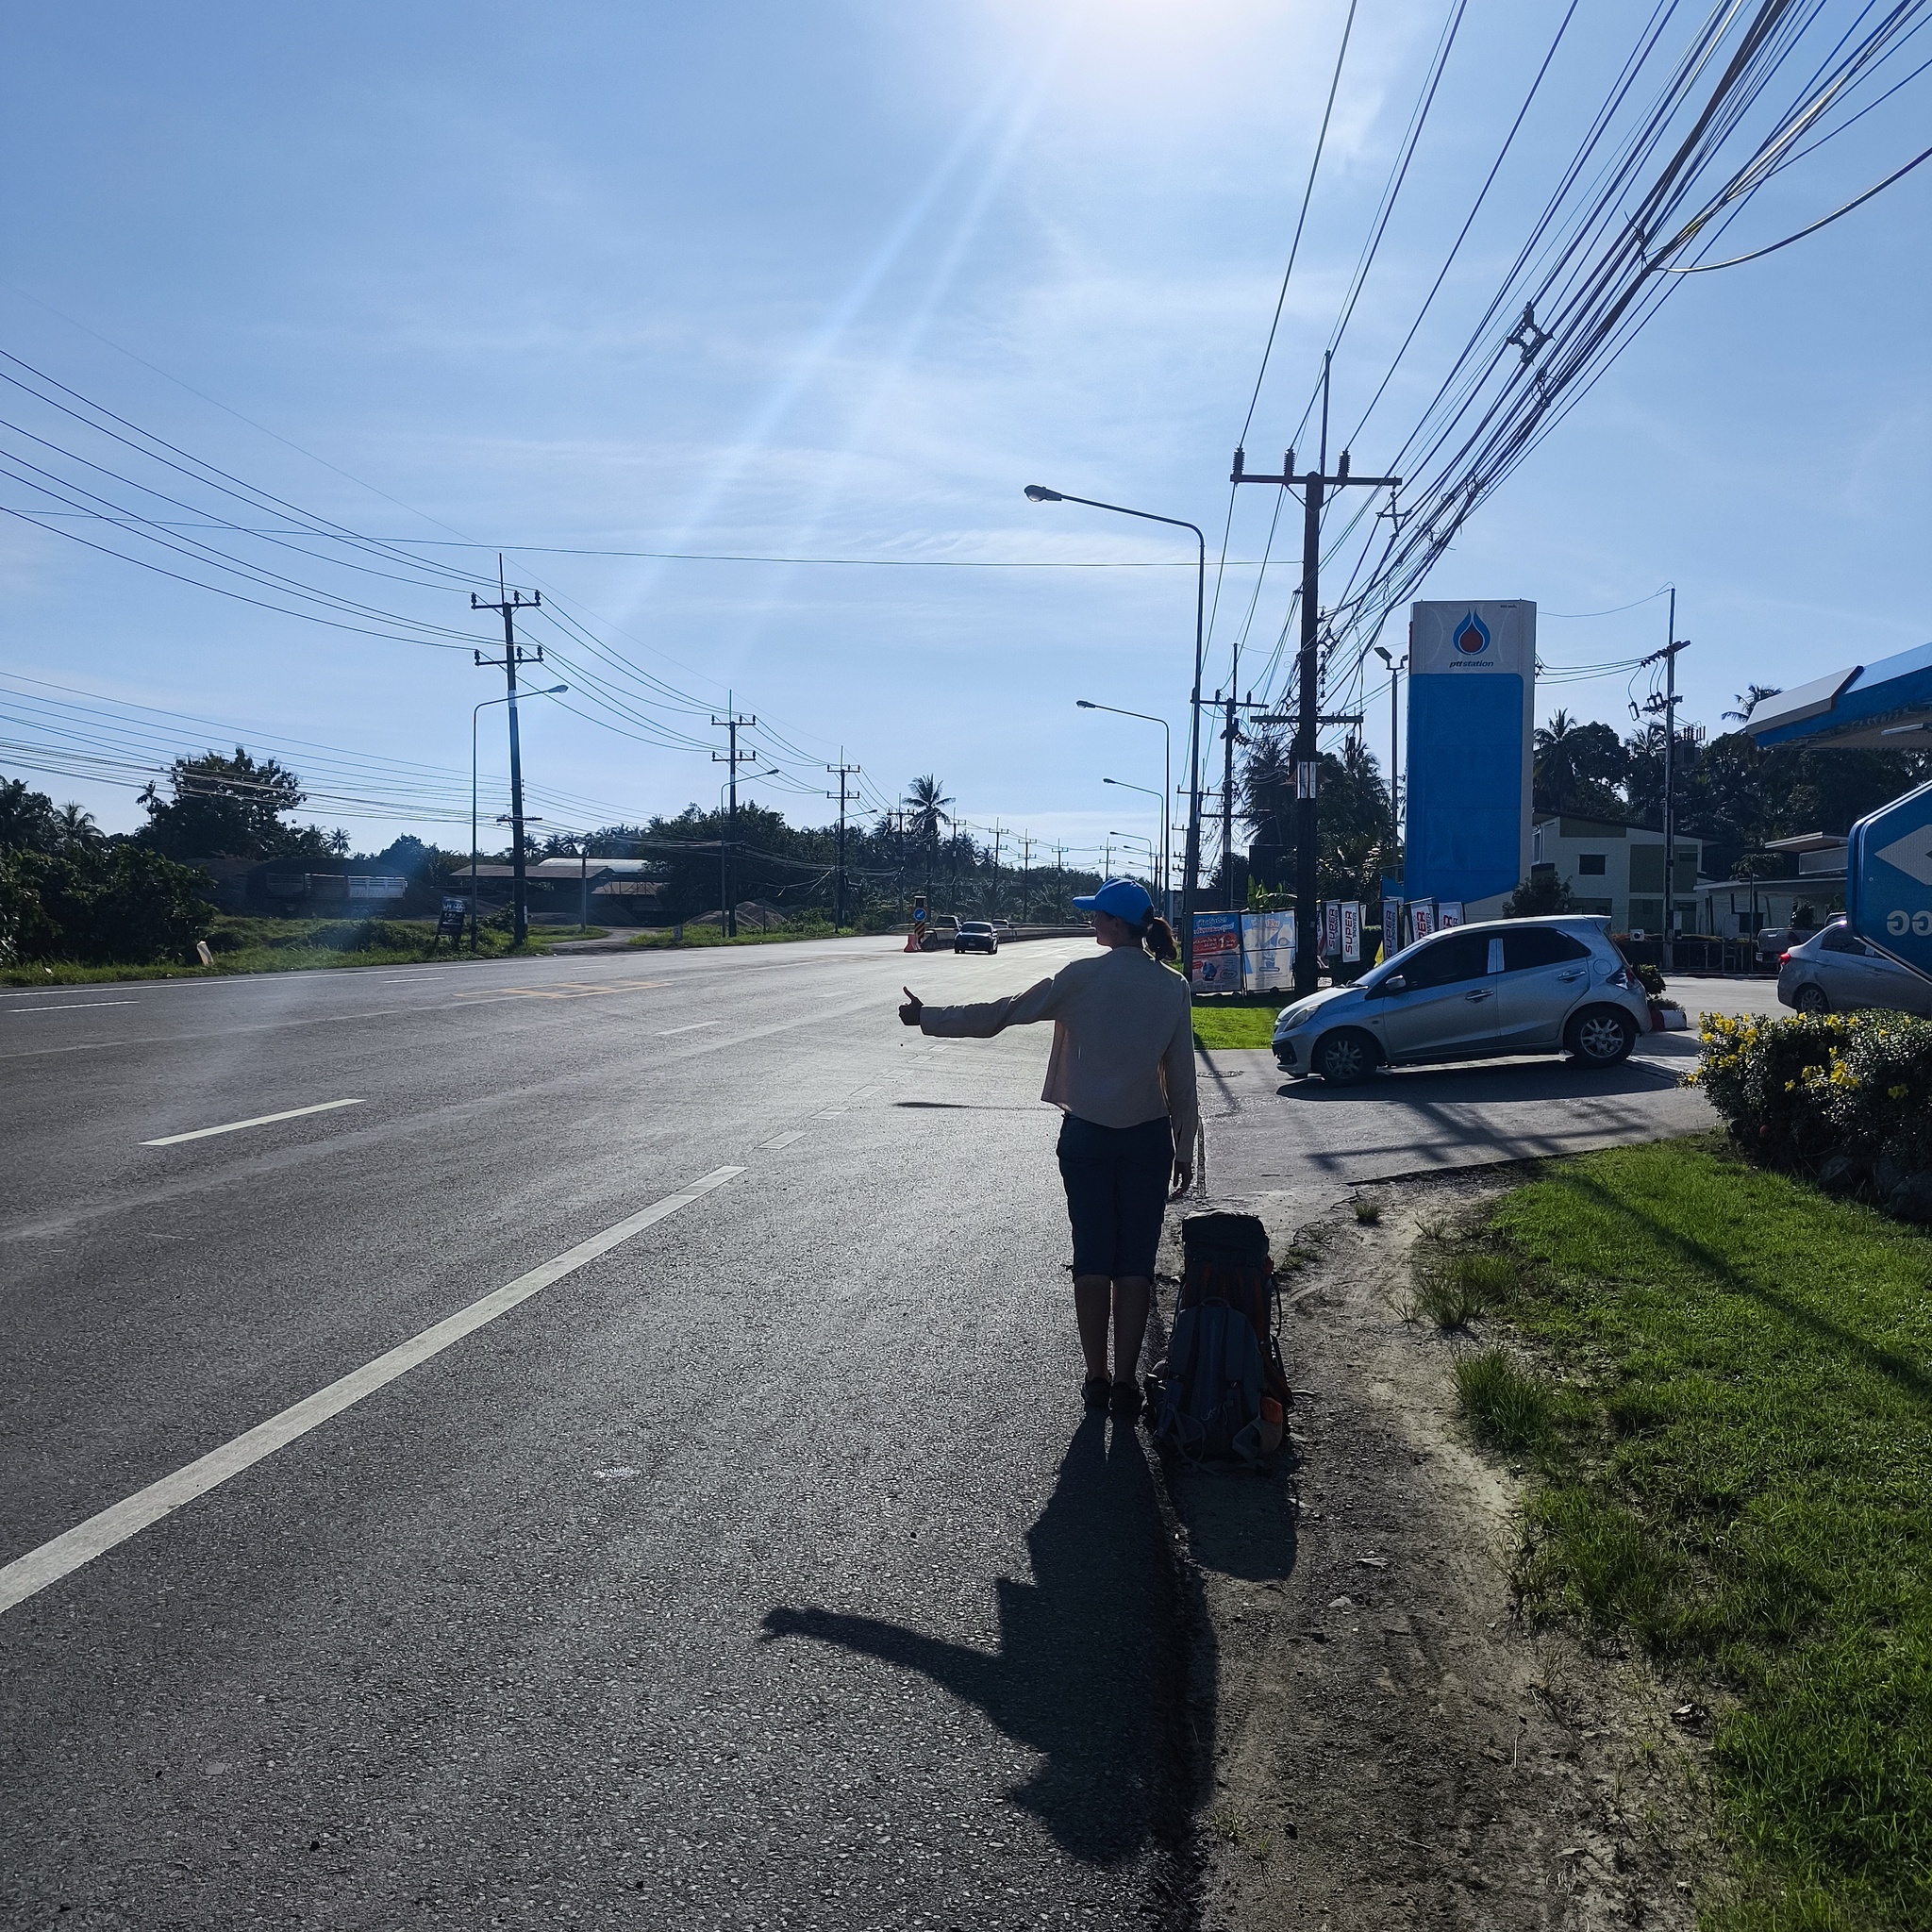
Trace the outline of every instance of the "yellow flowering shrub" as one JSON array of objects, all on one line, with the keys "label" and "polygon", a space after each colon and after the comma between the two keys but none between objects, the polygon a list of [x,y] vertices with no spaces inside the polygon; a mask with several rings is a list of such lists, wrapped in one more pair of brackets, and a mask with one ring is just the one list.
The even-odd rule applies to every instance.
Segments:
[{"label": "yellow flowering shrub", "polygon": [[1706,1015],[1702,1024],[1703,1058],[1693,1079],[1726,1121],[1734,1137],[1749,1150],[1774,1161],[1814,1173],[1835,1156],[1835,1173],[1857,1186],[1876,1175],[1872,1191],[1884,1195],[1907,1174],[1932,1171],[1932,1023],[1894,1011],[1873,1010],[1777,1019]]}]

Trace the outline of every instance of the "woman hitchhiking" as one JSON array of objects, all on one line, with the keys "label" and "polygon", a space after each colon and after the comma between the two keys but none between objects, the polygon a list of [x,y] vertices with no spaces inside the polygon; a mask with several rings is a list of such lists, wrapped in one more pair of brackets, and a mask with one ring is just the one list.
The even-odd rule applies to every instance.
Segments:
[{"label": "woman hitchhiking", "polygon": [[[1065,1110],[1058,1152],[1073,1231],[1075,1309],[1086,1367],[1084,1401],[1131,1422],[1143,1401],[1136,1375],[1171,1174],[1176,1195],[1190,1188],[1197,1113],[1190,991],[1186,981],[1167,966],[1176,954],[1173,933],[1141,884],[1117,878],[1073,905],[1091,915],[1101,955],[1078,959],[1022,993],[975,1005],[928,1007],[908,990],[899,1017],[931,1036],[988,1038],[1011,1025],[1052,1020],[1055,1030],[1042,1097]],[[1113,1374],[1107,1361],[1109,1309],[1113,1330]]]}]

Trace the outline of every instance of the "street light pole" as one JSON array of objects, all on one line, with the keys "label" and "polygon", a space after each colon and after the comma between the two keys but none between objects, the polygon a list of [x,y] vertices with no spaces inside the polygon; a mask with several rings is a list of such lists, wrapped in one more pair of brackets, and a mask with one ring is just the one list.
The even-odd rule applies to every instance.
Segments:
[{"label": "street light pole", "polygon": [[1171,800],[1173,795],[1171,763],[1171,730],[1166,720],[1157,716],[1085,700],[1076,700],[1076,708],[1099,710],[1158,724],[1164,732],[1164,783],[1162,794],[1160,874],[1160,887],[1163,897],[1163,916],[1171,915],[1172,869],[1171,860]]},{"label": "street light pole", "polygon": [[1194,660],[1190,716],[1189,776],[1190,809],[1182,892],[1180,948],[1183,973],[1191,978],[1195,879],[1199,860],[1200,809],[1199,734],[1205,610],[1205,534],[1191,522],[1059,492],[1039,485],[1028,485],[1024,493],[1032,502],[1069,502],[1192,531],[1197,539],[1197,591]]},{"label": "street light pole", "polygon": [[1400,815],[1398,801],[1399,775],[1398,761],[1399,730],[1398,691],[1402,668],[1408,660],[1406,653],[1398,662],[1385,647],[1376,644],[1374,651],[1391,672],[1391,758],[1389,771],[1389,789],[1391,804],[1391,863],[1401,844]]},{"label": "street light pole", "polygon": [[[1103,783],[1124,789],[1131,789],[1149,796],[1157,796],[1162,809],[1163,820],[1165,816],[1166,801],[1164,797],[1155,793],[1152,789],[1133,784],[1129,782],[1108,777],[1103,779]],[[1119,834],[1111,834],[1108,836],[1125,836]]]}]

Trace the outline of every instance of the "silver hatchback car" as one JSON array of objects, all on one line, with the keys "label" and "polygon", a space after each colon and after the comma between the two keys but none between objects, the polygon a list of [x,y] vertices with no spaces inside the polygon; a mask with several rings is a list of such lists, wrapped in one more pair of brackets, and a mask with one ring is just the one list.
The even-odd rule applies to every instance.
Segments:
[{"label": "silver hatchback car", "polygon": [[1610,938],[1607,919],[1581,916],[1489,922],[1457,927],[1415,943],[1373,969],[1353,986],[1329,989],[1282,1009],[1272,1041],[1278,1065],[1292,1077],[1319,1073],[1329,1085],[1364,1079],[1376,1066],[1563,1051],[1584,1064],[1607,1068],[1624,1060],[1650,1024],[1648,1003],[1636,975]]},{"label": "silver hatchback car", "polygon": [[1781,955],[1777,987],[1778,1000],[1798,1011],[1811,1013],[1872,1008],[1895,1009],[1932,1018],[1932,983],[1889,958],[1855,936],[1841,918]]}]

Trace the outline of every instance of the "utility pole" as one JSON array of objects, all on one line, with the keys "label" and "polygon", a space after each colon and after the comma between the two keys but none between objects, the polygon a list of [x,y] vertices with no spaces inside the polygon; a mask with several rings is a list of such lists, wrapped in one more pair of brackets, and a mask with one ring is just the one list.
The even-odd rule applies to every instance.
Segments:
[{"label": "utility pole", "polygon": [[727,840],[721,844],[721,909],[724,936],[737,938],[734,893],[730,859],[736,845],[737,792],[737,771],[741,762],[756,762],[758,755],[753,749],[741,753],[738,747],[738,730],[756,725],[756,716],[739,716],[727,691],[727,715],[724,720],[712,715],[711,724],[727,728],[730,744],[727,753],[712,753],[712,762],[727,762],[729,776],[729,820]]},{"label": "utility pole", "polygon": [[1675,745],[1674,708],[1677,702],[1674,673],[1676,657],[1690,641],[1674,639],[1674,586],[1670,592],[1667,645],[1641,660],[1644,667],[1662,661],[1666,668],[1666,691],[1661,699],[1653,696],[1644,708],[1654,713],[1661,708],[1665,720],[1662,824],[1664,843],[1663,889],[1664,906],[1661,948],[1662,971],[1674,971],[1674,755]]},{"label": "utility pole", "polygon": [[1318,663],[1321,518],[1326,491],[1349,487],[1397,488],[1399,476],[1351,476],[1349,451],[1342,451],[1335,474],[1326,474],[1329,357],[1324,352],[1320,454],[1317,467],[1297,476],[1292,448],[1287,452],[1280,475],[1245,475],[1243,450],[1236,450],[1230,482],[1268,484],[1286,489],[1302,488],[1304,513],[1303,564],[1300,590],[1300,646],[1297,658],[1297,694],[1292,757],[1296,772],[1296,939],[1294,965],[1296,997],[1304,997],[1315,991],[1318,974],[1319,859],[1317,800],[1319,695]]},{"label": "utility pole", "polygon": [[499,601],[491,604],[471,593],[472,609],[489,609],[502,613],[505,638],[505,657],[502,661],[473,651],[475,666],[505,669],[507,677],[509,758],[510,762],[513,886],[513,943],[521,948],[527,941],[526,863],[516,674],[519,663],[543,662],[542,646],[527,653],[515,643],[513,614],[518,608],[541,607],[541,591],[535,591],[527,601],[521,591],[510,594],[504,587],[503,558],[499,556]]},{"label": "utility pole", "polygon": [[1020,915],[1023,923],[1027,919],[1030,903],[1030,859],[1034,840],[1031,834],[1022,837],[1023,863],[1023,887]]},{"label": "utility pole", "polygon": [[845,856],[845,832],[848,793],[846,781],[848,776],[858,774],[862,768],[858,765],[844,765],[841,747],[841,762],[836,765],[827,765],[824,769],[840,777],[840,791],[836,794],[826,792],[827,798],[837,796],[840,809],[838,832],[834,929],[836,933],[844,924],[846,877]]},{"label": "utility pole", "polygon": [[1235,745],[1241,741],[1237,715],[1241,709],[1265,713],[1267,708],[1249,699],[1237,701],[1231,689],[1224,701],[1217,691],[1214,702],[1225,708],[1225,750],[1223,791],[1224,910],[1236,910],[1237,907],[1232,861],[1232,824],[1234,795],[1233,761]]},{"label": "utility pole", "polygon": [[992,857],[992,876],[990,919],[996,922],[999,908],[1000,846],[1003,835],[1002,828],[996,821],[994,831],[994,838]]}]

